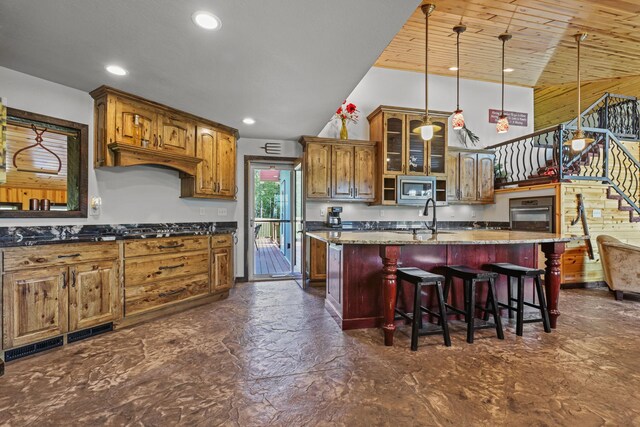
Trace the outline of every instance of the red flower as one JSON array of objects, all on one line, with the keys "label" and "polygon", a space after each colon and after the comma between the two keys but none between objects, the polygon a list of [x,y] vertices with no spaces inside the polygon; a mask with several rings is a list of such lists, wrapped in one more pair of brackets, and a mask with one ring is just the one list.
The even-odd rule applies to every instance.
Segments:
[{"label": "red flower", "polygon": [[353,103],[349,103],[346,107],[346,111],[349,113],[354,113],[356,111],[356,107]]},{"label": "red flower", "polygon": [[338,115],[342,114],[342,107],[339,107],[336,112],[337,116]]}]

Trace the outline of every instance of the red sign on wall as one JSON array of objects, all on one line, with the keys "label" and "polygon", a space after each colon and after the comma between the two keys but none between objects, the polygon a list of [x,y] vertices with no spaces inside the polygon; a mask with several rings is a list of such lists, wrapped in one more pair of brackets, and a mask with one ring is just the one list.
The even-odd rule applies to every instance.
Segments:
[{"label": "red sign on wall", "polygon": [[[528,126],[528,113],[508,111],[504,111],[504,114],[507,116],[510,126],[520,126],[524,127]],[[497,123],[499,117],[501,113],[501,110],[489,109],[489,123]]]}]

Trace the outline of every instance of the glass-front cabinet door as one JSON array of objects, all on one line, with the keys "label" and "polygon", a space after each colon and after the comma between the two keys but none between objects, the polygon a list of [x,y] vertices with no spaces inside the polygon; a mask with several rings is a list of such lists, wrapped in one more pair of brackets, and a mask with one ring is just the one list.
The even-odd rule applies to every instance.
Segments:
[{"label": "glass-front cabinet door", "polygon": [[404,173],[403,162],[405,157],[404,142],[405,122],[403,114],[385,113],[384,136],[384,149],[385,163],[384,174],[400,175]]},{"label": "glass-front cabinet door", "polygon": [[434,132],[434,136],[430,142],[429,140],[429,166],[428,175],[445,176],[446,172],[445,163],[446,165],[447,141],[448,117],[431,117],[432,123],[440,128]]},{"label": "glass-front cabinet door", "polygon": [[413,132],[413,130],[419,127],[422,122],[422,116],[418,115],[407,115],[406,120],[407,124],[406,128],[407,140],[407,156],[405,160],[406,170],[406,174],[413,175],[427,175],[428,158],[427,145],[422,138],[420,133]]}]

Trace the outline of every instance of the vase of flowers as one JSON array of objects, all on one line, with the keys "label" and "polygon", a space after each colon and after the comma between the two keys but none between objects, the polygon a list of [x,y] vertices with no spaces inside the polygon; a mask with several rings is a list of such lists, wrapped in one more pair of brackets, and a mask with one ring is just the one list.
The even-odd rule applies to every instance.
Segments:
[{"label": "vase of flowers", "polygon": [[341,124],[340,137],[341,140],[347,140],[348,138],[347,122],[357,123],[359,117],[357,108],[355,104],[349,103],[345,100],[341,106],[337,110],[334,116],[335,119],[341,120]]}]

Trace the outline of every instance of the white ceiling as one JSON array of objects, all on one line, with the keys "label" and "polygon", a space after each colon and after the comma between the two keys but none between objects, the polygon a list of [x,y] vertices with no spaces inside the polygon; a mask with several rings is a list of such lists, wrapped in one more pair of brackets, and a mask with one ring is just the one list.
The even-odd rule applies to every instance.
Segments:
[{"label": "white ceiling", "polygon": [[[293,139],[303,134],[317,134],[331,117],[333,112],[358,83],[419,4],[421,0],[217,0],[0,0],[0,65],[12,69],[85,91],[106,84],[239,129],[241,136],[250,138]],[[208,10],[220,17],[223,23],[221,31],[209,32],[192,25],[191,16],[195,10]],[[106,74],[104,66],[114,62],[128,69],[130,75],[120,78]],[[256,120],[255,126],[244,125],[241,120],[248,115]]]}]

